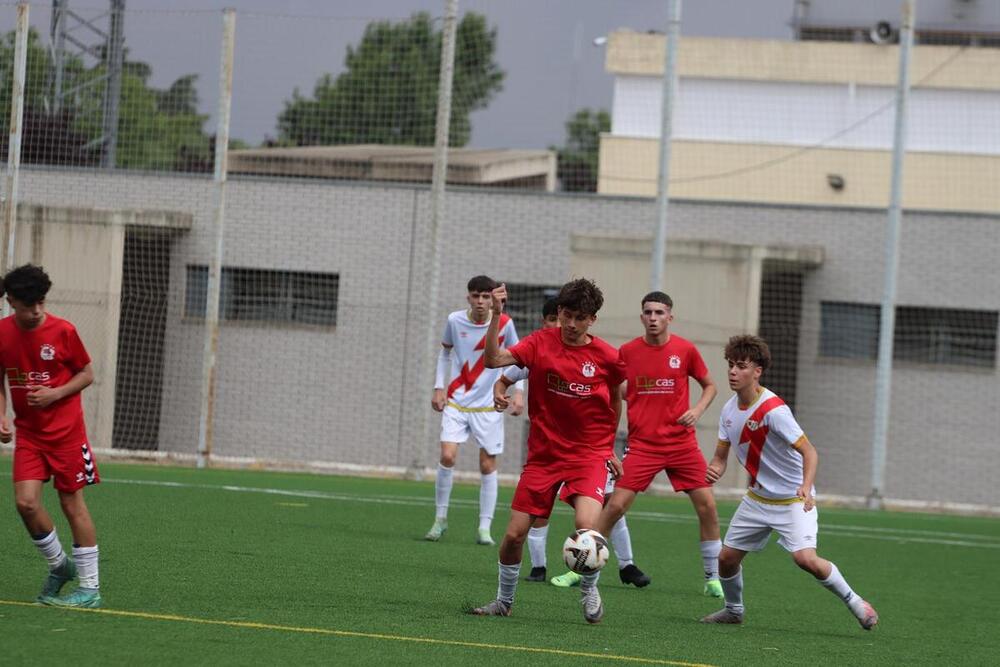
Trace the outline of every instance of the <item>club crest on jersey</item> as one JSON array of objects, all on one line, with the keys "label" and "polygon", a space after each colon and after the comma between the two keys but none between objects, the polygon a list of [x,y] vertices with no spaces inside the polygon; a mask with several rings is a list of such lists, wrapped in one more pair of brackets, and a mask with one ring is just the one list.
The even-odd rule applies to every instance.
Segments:
[{"label": "club crest on jersey", "polygon": [[762,421],[753,420],[749,418],[746,423],[746,428],[752,432],[757,430],[762,425]]},{"label": "club crest on jersey", "polygon": [[587,361],[582,364],[582,373],[585,377],[590,378],[595,376],[596,370],[596,366],[591,362]]},{"label": "club crest on jersey", "polygon": [[679,369],[681,365],[681,360],[679,356],[675,355],[671,355],[669,358],[669,367],[673,369]]},{"label": "club crest on jersey", "polygon": [[42,360],[50,361],[55,358],[55,349],[53,345],[49,344],[43,344],[40,349],[40,356]]}]

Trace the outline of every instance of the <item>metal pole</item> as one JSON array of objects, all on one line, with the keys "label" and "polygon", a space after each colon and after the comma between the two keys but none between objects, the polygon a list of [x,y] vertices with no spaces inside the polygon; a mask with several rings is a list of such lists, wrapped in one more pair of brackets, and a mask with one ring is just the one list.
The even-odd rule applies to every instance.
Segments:
[{"label": "metal pole", "polygon": [[50,47],[54,77],[52,93],[52,113],[60,112],[63,85],[65,54],[65,23],[68,0],[53,0],[50,31]]},{"label": "metal pole", "polygon": [[[15,257],[16,231],[18,199],[18,187],[21,153],[25,79],[26,75],[27,40],[29,28],[29,6],[27,2],[20,2],[17,6],[17,15],[11,107],[9,122],[9,133],[4,211],[4,242],[5,252],[3,274],[13,268]],[[4,300],[4,314],[7,314],[7,304]]]},{"label": "metal pole", "polygon": [[875,417],[872,452],[871,492],[868,498],[868,508],[873,509],[882,509],[885,480],[885,467],[887,455],[887,436],[890,407],[891,381],[893,354],[896,286],[899,258],[903,162],[905,150],[907,107],[909,92],[909,65],[913,39],[914,0],[904,0],[902,10],[902,25],[900,35],[900,53],[891,173],[891,183],[887,237],[884,252],[884,285],[880,316],[879,345],[876,382]]},{"label": "metal pole", "polygon": [[116,165],[116,160],[119,108],[124,51],[124,16],[125,0],[111,0],[110,27],[106,62],[108,79],[104,104],[103,130],[105,141],[105,148],[102,167],[113,169]]},{"label": "metal pole", "polygon": [[211,455],[213,440],[213,425],[215,390],[215,371],[219,329],[219,308],[221,285],[225,212],[225,194],[228,166],[228,157],[235,31],[235,9],[228,8],[223,11],[223,36],[219,85],[219,95],[214,164],[214,182],[216,186],[216,204],[214,220],[215,245],[208,272],[201,396],[201,414],[199,432],[197,467],[204,469]]},{"label": "metal pole", "polygon": [[652,252],[651,283],[651,290],[662,290],[664,269],[669,198],[669,173],[671,153],[673,103],[676,95],[677,79],[676,70],[677,48],[680,33],[681,11],[681,0],[668,0],[668,24],[666,36],[664,71],[662,86],[661,122],[657,204],[657,221]]},{"label": "metal pole", "polygon": [[[447,174],[449,135],[457,21],[458,0],[446,0],[446,4],[442,35],[442,43],[436,123],[435,147],[431,191],[431,205],[428,235],[428,245],[430,253],[428,286],[426,291],[429,317],[425,354],[427,358],[425,370],[421,378],[429,377],[425,387],[433,386],[434,355],[427,355],[427,351],[434,350],[441,338],[436,317],[439,294],[441,249],[438,240],[438,234],[445,211],[445,186]],[[428,420],[424,433],[430,432],[431,416],[428,412]]]}]

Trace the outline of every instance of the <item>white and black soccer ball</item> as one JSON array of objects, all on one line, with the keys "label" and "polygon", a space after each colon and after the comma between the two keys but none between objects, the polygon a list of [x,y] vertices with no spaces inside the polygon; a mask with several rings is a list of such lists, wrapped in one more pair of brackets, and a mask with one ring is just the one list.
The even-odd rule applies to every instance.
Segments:
[{"label": "white and black soccer ball", "polygon": [[581,529],[575,531],[568,536],[563,546],[563,558],[566,565],[573,571],[579,574],[591,574],[600,570],[606,565],[609,555],[608,543],[604,536],[592,529]]}]

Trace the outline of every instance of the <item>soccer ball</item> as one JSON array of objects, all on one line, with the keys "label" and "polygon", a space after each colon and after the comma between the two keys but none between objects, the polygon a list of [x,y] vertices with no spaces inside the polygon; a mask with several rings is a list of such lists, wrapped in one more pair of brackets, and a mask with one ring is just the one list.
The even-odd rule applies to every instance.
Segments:
[{"label": "soccer ball", "polygon": [[597,531],[590,529],[579,529],[569,535],[563,545],[563,558],[566,565],[573,571],[579,574],[591,574],[599,571],[606,565],[609,554],[608,541]]}]

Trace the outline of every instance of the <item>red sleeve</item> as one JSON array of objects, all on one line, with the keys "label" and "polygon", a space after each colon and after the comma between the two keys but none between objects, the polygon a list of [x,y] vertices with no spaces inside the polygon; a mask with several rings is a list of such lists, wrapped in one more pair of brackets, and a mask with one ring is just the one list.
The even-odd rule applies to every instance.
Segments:
[{"label": "red sleeve", "polygon": [[506,349],[516,358],[518,366],[530,368],[534,365],[536,359],[538,335],[533,333],[522,339],[515,345]]},{"label": "red sleeve", "polygon": [[82,371],[85,366],[91,363],[91,359],[82,342],[75,327],[69,326],[64,334],[65,364],[69,369],[75,373]]},{"label": "red sleeve", "polygon": [[701,380],[708,376],[709,373],[706,365],[697,347],[692,344],[690,347],[688,370],[689,375],[697,380]]},{"label": "red sleeve", "polygon": [[608,371],[608,383],[610,387],[616,387],[626,380],[626,366],[622,352],[619,350],[615,356],[611,356],[609,360],[611,362]]}]

